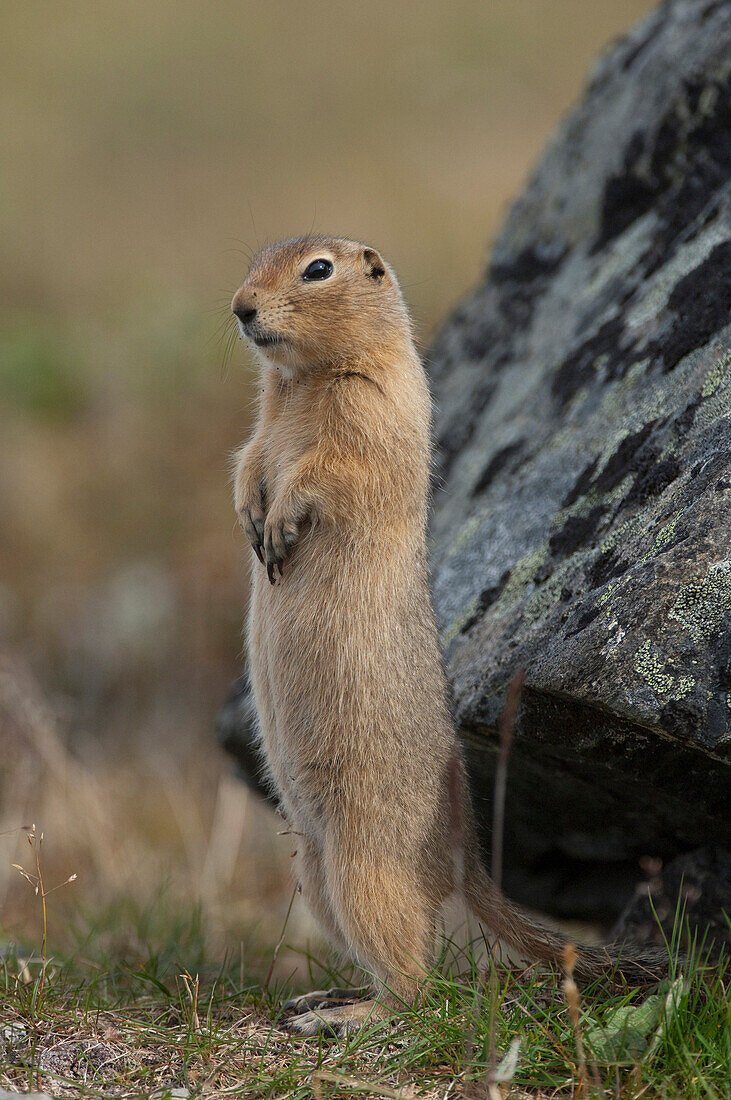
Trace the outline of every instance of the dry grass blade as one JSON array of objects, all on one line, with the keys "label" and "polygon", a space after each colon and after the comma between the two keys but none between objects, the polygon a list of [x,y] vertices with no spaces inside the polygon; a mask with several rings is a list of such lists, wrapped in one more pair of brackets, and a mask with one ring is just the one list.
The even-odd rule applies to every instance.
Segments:
[{"label": "dry grass blade", "polygon": [[38,998],[42,997],[45,985],[47,966],[47,897],[52,893],[77,879],[77,874],[72,874],[63,882],[47,891],[45,887],[41,862],[41,849],[44,837],[43,831],[38,832],[34,823],[27,833],[27,838],[33,852],[35,867],[35,873],[27,871],[19,864],[11,865],[32,887],[35,895],[40,897],[41,903],[42,931],[41,956],[41,969],[38,988]]},{"label": "dry grass blade", "polygon": [[[525,670],[519,669],[514,675],[510,683],[502,713],[499,731],[499,749],[496,771],[493,808],[492,862],[491,871],[496,888],[501,891],[502,876],[504,821],[507,774],[512,743],[522,691],[526,675]],[[493,958],[490,970],[489,986],[490,998],[490,1037],[488,1070],[486,1076],[486,1083],[491,1100],[495,1097],[499,1100],[496,1033],[497,1034],[498,983],[496,966]]]},{"label": "dry grass blade", "polygon": [[[587,1068],[580,1014],[580,1002],[578,988],[573,978],[573,974],[577,959],[576,949],[573,944],[567,944],[563,952],[565,975],[562,987],[567,1004],[575,1039],[579,1072],[579,1081],[575,1096],[580,1096],[588,1079]],[[592,1079],[597,1096],[602,1098],[606,1095],[601,1084],[597,1065],[592,1058]]]},{"label": "dry grass blade", "polygon": [[188,971],[184,971],[180,976],[185,988],[190,1007],[191,1017],[191,1025],[194,1032],[199,1033],[202,1031],[197,1009],[198,1005],[199,987],[199,976],[197,973],[194,980]]},{"label": "dry grass blade", "polygon": [[499,749],[496,772],[493,805],[493,829],[491,874],[496,887],[500,891],[502,882],[503,845],[506,789],[508,766],[517,716],[526,675],[525,670],[521,669],[514,674],[509,686],[501,718],[499,733]]},{"label": "dry grass blade", "polygon": [[271,980],[278,955],[284,942],[287,927],[297,892],[297,885],[295,885],[291,897],[280,936],[273,953],[271,963],[263,987],[267,992]]},{"label": "dry grass blade", "polygon": [[317,1070],[312,1074],[310,1079],[313,1086],[313,1091],[316,1091],[314,1086],[320,1082],[327,1082],[359,1092],[389,1098],[389,1100],[412,1100],[412,1094],[399,1090],[395,1090],[384,1084],[376,1082],[371,1082],[326,1070]]}]

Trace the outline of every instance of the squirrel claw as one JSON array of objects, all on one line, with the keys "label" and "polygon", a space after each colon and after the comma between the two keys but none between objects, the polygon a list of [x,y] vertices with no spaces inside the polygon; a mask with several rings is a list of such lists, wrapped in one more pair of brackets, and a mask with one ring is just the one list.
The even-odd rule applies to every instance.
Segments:
[{"label": "squirrel claw", "polygon": [[298,524],[294,521],[280,518],[270,515],[267,520],[262,541],[264,545],[263,551],[269,580],[271,584],[275,584],[275,579],[278,570],[279,578],[284,576],[284,564],[289,558],[298,537]]}]

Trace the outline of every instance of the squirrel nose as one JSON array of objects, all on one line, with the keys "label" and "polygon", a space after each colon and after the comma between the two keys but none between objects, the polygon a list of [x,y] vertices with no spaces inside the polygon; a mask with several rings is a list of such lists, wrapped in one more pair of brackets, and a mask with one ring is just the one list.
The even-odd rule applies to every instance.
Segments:
[{"label": "squirrel nose", "polygon": [[242,305],[238,305],[233,308],[234,313],[243,324],[247,324],[255,319],[257,312],[256,308],[250,308]]}]

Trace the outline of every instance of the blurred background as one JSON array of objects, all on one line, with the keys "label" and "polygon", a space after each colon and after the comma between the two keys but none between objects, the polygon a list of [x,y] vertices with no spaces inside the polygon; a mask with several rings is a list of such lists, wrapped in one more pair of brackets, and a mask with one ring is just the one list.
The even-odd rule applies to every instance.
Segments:
[{"label": "blurred background", "polygon": [[[0,281],[0,940],[40,941],[38,905],[31,888],[11,866],[33,857],[19,825],[42,828],[46,888],[78,875],[49,902],[50,940],[65,949],[103,933],[114,950],[135,951],[139,938],[169,935],[169,920],[189,914],[209,952],[270,950],[289,904],[291,837],[276,835],[283,825],[236,781],[212,734],[216,711],[240,667],[248,558],[235,524],[229,489],[229,459],[251,425],[253,366],[230,325],[229,302],[247,267],[247,255],[266,241],[314,230],[364,238],[382,249],[398,270],[424,348],[439,321],[479,277],[497,226],[564,111],[577,99],[595,55],[653,5],[644,0],[493,0],[424,0],[418,6],[373,0],[368,4],[166,0],[95,4],[50,0],[5,0],[0,18],[0,222],[4,260]],[[293,911],[288,938],[312,943],[315,933],[300,902]]]}]

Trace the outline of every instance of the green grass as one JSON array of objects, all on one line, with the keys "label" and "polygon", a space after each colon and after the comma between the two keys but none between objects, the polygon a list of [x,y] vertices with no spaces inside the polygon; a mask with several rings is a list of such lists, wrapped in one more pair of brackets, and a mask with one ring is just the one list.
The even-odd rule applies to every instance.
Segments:
[{"label": "green grass", "polygon": [[[655,1013],[647,993],[613,992],[602,982],[581,991],[580,1029],[590,1065],[582,1091],[576,1041],[560,978],[552,974],[499,968],[488,982],[473,952],[445,941],[441,962],[426,984],[421,1004],[403,1009],[390,1024],[377,1024],[343,1041],[291,1039],[277,1027],[281,1004],[290,992],[287,982],[264,989],[267,958],[243,948],[240,958],[206,959],[201,923],[194,913],[165,928],[159,909],[141,915],[124,914],[122,920],[139,920],[133,938],[139,947],[126,958],[95,952],[95,946],[109,941],[109,929],[87,930],[73,956],[49,960],[42,990],[39,959],[28,961],[20,950],[9,949],[0,965],[0,1087],[22,1091],[45,1089],[57,1096],[136,1096],[183,1087],[194,1096],[308,1097],[383,1096],[489,1096],[484,1084],[490,1067],[491,1020],[495,1008],[495,1049],[501,1058],[516,1039],[520,1041],[512,1082],[503,1085],[503,1095],[538,1098],[599,1095],[626,1100],[654,1097],[707,1100],[727,1096],[731,1075],[731,1037],[726,966],[704,966],[698,957],[685,966],[669,1012],[664,988]],[[311,980],[315,986],[346,983],[353,975],[310,959]]]}]

